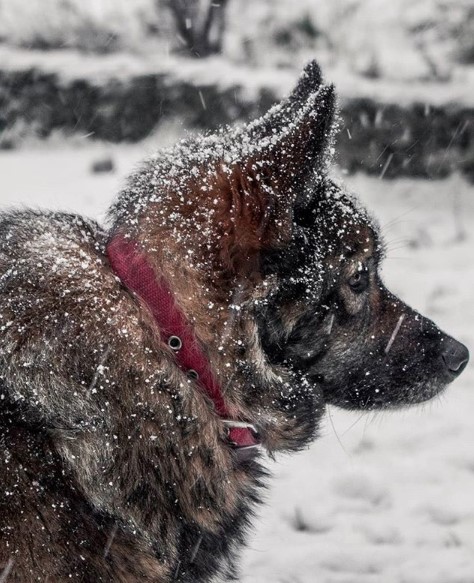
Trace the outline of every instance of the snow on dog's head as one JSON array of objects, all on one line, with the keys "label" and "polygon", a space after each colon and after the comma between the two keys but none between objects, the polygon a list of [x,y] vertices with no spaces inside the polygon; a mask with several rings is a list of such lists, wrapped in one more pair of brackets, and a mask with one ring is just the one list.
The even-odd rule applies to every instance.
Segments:
[{"label": "snow on dog's head", "polygon": [[[468,350],[390,293],[382,283],[378,271],[384,250],[378,228],[365,210],[328,176],[334,121],[335,99],[333,86],[323,86],[318,65],[309,63],[293,93],[260,119],[237,129],[226,128],[215,134],[189,139],[149,159],[131,178],[113,210],[114,232],[135,238],[148,253],[156,269],[170,281],[176,298],[221,374],[221,382],[233,384],[228,394],[238,410],[254,420],[256,403],[265,403],[266,411],[259,410],[257,421],[270,437],[280,420],[271,407],[273,396],[265,401],[255,387],[264,386],[263,394],[275,394],[267,388],[284,380],[284,394],[305,403],[307,426],[294,439],[291,447],[297,447],[311,438],[325,401],[349,408],[393,407],[423,401],[438,393],[463,370],[468,358]],[[277,436],[268,438],[268,445],[277,447]]]}]

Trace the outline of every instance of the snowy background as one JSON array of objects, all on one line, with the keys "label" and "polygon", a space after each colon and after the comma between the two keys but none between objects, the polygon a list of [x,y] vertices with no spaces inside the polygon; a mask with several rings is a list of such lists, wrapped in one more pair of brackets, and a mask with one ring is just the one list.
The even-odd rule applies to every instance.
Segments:
[{"label": "snowy background", "polygon": [[[145,0],[0,0],[0,53],[9,57],[0,62],[0,136],[0,204],[3,208],[20,205],[76,211],[103,221],[107,207],[132,167],[149,152],[182,136],[189,121],[179,115],[150,129],[150,136],[136,143],[110,144],[81,132],[54,130],[44,140],[24,115],[11,124],[6,112],[17,91],[5,92],[4,71],[24,70],[35,60],[35,70],[77,65],[73,74],[94,75],[94,64],[107,57],[109,63],[141,63],[147,71],[151,67],[190,68],[198,81],[217,66],[229,76],[235,67],[246,67],[261,84],[291,86],[302,63],[317,56],[330,76],[341,80],[345,94],[373,91],[372,99],[386,98],[396,86],[395,100],[406,99],[415,86],[426,104],[463,102],[473,113],[464,121],[466,132],[474,123],[474,5],[473,0],[351,0],[229,0],[221,55],[193,59],[164,2]],[[307,452],[269,464],[274,476],[243,562],[244,583],[474,583],[474,369],[472,364],[440,398],[417,408],[394,413],[358,414],[329,409],[319,439]],[[473,259],[474,207],[473,174],[456,168],[474,168],[474,147],[472,143],[464,148],[463,160],[454,160],[442,180],[427,180],[400,176],[384,181],[384,161],[373,177],[343,166],[335,171],[365,202],[382,224],[389,250],[383,272],[388,287],[472,349],[474,345]],[[456,126],[451,144],[465,131]],[[453,147],[445,148],[450,164]]]}]

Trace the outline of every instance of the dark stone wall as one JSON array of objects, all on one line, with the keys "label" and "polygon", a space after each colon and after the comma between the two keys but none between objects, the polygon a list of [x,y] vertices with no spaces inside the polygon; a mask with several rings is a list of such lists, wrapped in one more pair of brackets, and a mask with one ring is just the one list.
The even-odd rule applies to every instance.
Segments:
[{"label": "dark stone wall", "polygon": [[56,75],[34,70],[18,71],[0,71],[0,130],[14,127],[19,121],[31,125],[33,133],[46,138],[53,130],[60,129],[73,133],[91,134],[93,138],[115,142],[127,141],[132,142],[145,138],[164,118],[181,118],[187,127],[205,129],[258,116],[276,101],[277,97],[264,89],[253,103],[243,97],[244,91],[238,86],[226,90],[213,85],[197,86],[185,81],[178,81],[159,74],[136,76],[125,81],[112,78],[100,83],[87,79],[75,80],[67,84]]},{"label": "dark stone wall", "polygon": [[474,109],[453,104],[448,104],[444,107],[435,107],[415,102],[409,106],[402,106],[395,104],[379,104],[369,99],[355,99],[347,102],[342,111],[342,130],[339,137],[337,151],[341,165],[350,172],[354,172],[361,168],[371,174],[382,175],[387,178],[399,176],[438,178],[446,176],[452,172],[458,170],[474,179]]},{"label": "dark stone wall", "polygon": [[[279,97],[270,89],[262,88],[252,100],[245,88],[238,85],[224,89],[217,84],[204,84],[172,78],[160,73],[124,78],[65,80],[54,74],[33,69],[21,71],[0,71],[0,147],[15,147],[14,128],[19,125],[44,138],[57,128],[68,133],[76,133],[111,142],[138,141],[144,138],[165,119],[180,118],[188,128],[209,129],[224,124],[252,119],[266,111]],[[369,98],[345,99],[342,105],[340,131],[336,150],[338,163],[350,172],[363,171],[385,177],[406,176],[438,178],[455,171],[461,171],[474,181],[474,108],[449,103],[442,107],[416,103],[402,106],[396,103],[380,104]]]}]

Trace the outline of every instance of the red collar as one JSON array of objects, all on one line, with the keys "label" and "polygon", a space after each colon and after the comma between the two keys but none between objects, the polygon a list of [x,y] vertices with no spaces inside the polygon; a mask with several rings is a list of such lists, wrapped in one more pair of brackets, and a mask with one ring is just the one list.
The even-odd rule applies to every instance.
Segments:
[{"label": "red collar", "polygon": [[126,287],[137,295],[148,307],[159,329],[162,341],[168,344],[174,351],[177,365],[188,374],[213,401],[216,413],[222,418],[227,427],[229,440],[237,448],[254,447],[260,444],[255,430],[251,424],[232,420],[224,399],[220,386],[212,372],[209,362],[199,345],[183,313],[174,301],[173,294],[164,278],[157,278],[153,269],[136,241],[128,239],[121,235],[115,235],[107,245],[107,253],[112,269]]}]

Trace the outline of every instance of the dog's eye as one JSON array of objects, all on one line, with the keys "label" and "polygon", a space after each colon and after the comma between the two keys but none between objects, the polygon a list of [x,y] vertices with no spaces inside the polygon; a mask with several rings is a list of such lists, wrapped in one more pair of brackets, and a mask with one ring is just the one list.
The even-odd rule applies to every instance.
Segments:
[{"label": "dog's eye", "polygon": [[367,269],[363,269],[358,271],[353,275],[349,278],[347,283],[353,292],[359,294],[367,290],[369,283],[369,273]]}]

